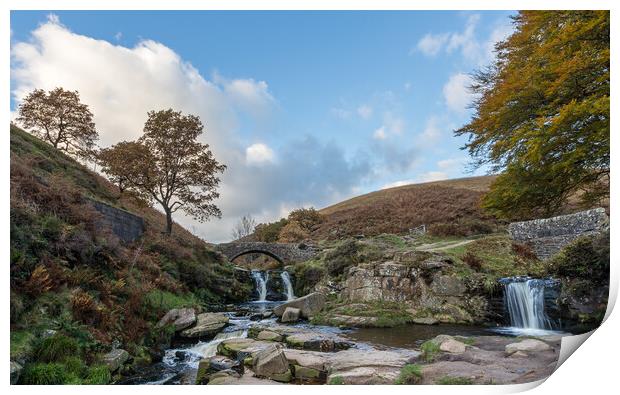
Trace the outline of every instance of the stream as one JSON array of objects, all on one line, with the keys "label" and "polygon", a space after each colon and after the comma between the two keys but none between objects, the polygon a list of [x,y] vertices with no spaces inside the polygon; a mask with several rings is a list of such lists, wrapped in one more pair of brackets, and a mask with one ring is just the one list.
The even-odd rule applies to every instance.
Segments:
[{"label": "stream", "polygon": [[[352,341],[353,347],[367,350],[418,349],[423,342],[441,334],[466,336],[499,335],[515,336],[522,335],[542,335],[563,333],[555,330],[555,324],[545,315],[545,289],[557,285],[551,280],[541,280],[524,277],[514,277],[500,280],[504,286],[505,307],[511,326],[501,327],[490,327],[446,324],[432,325],[419,325],[413,324],[390,328],[363,328],[343,329],[336,327],[315,325],[305,322],[288,325],[311,329],[315,331],[333,333]],[[224,312],[229,318],[229,325],[209,341],[180,342],[177,338],[173,342],[172,347],[166,351],[162,361],[143,368],[134,375],[123,379],[117,384],[194,384],[200,360],[216,355],[218,344],[226,339],[247,337],[248,329],[255,325],[267,326],[279,324],[274,316],[262,319],[262,314],[287,301],[266,301],[268,276],[265,272],[253,271],[251,275],[254,279],[259,300],[236,305],[233,310]],[[283,271],[282,278],[286,288],[285,295],[288,301],[294,298],[290,277]]]}]

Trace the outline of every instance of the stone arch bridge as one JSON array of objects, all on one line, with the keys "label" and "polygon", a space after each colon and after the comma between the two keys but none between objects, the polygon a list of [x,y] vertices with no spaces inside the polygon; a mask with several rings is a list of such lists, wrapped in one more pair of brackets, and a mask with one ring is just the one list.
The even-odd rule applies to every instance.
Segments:
[{"label": "stone arch bridge", "polygon": [[222,253],[231,261],[243,255],[255,253],[261,253],[270,256],[279,262],[284,265],[305,261],[311,259],[317,255],[319,251],[317,247],[301,243],[277,243],[255,242],[232,242],[217,245],[217,249]]}]

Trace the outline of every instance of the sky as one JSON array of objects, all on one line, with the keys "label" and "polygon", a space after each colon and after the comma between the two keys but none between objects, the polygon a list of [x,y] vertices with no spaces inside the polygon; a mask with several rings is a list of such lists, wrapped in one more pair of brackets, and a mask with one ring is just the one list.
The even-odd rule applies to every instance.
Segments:
[{"label": "sky", "polygon": [[79,91],[81,100],[92,109],[102,148],[140,136],[148,111],[171,108],[200,116],[206,128],[200,140],[209,144],[216,158],[228,167],[221,180],[219,205],[223,218],[200,223],[178,212],[175,220],[208,242],[230,241],[232,228],[242,215],[251,214],[258,222],[273,221],[300,207],[322,208],[357,195],[392,186],[484,174],[484,169],[471,170],[467,153],[461,149],[467,137],[455,137],[453,131],[466,123],[473,113],[470,104],[474,98],[468,89],[472,72],[492,62],[494,44],[511,34],[510,11],[345,11],[339,12],[235,11],[11,11],[11,110],[13,114],[25,95],[37,87],[48,90],[58,86]]}]

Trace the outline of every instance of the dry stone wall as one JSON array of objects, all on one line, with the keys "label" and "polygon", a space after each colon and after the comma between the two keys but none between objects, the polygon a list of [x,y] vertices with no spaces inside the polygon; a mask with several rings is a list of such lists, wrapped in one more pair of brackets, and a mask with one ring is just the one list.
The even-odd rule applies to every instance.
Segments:
[{"label": "dry stone wall", "polygon": [[102,216],[102,225],[110,227],[115,235],[124,242],[132,242],[141,237],[144,232],[145,227],[143,218],[129,212],[92,199],[91,203],[94,207]]},{"label": "dry stone wall", "polygon": [[512,238],[516,241],[530,245],[539,259],[548,259],[557,253],[565,246],[577,238],[584,236],[598,234],[609,229],[609,219],[602,207],[594,209],[550,218],[511,223],[508,230]]}]

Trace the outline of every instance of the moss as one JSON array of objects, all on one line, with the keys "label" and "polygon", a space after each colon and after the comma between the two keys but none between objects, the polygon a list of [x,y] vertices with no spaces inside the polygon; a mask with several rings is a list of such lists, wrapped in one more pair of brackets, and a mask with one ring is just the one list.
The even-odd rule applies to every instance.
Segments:
[{"label": "moss", "polygon": [[330,385],[343,385],[344,383],[344,379],[340,376],[335,376],[331,378],[328,383]]},{"label": "moss", "polygon": [[200,303],[196,297],[191,293],[183,295],[177,295],[170,292],[156,289],[151,291],[145,295],[145,301],[149,308],[158,310],[159,311],[168,311],[175,308],[190,307],[195,307],[200,305]]},{"label": "moss", "polygon": [[421,367],[415,364],[407,364],[402,368],[398,378],[396,379],[395,384],[403,385],[404,384],[417,384],[421,382],[422,378],[422,374]]},{"label": "moss", "polygon": [[469,385],[473,384],[473,381],[469,378],[465,377],[451,376],[444,376],[439,379],[438,379],[436,383],[442,385]]},{"label": "moss", "polygon": [[270,377],[271,379],[279,382],[283,382],[287,383],[291,381],[292,379],[292,375],[290,370],[285,371],[287,372],[282,373],[272,374]]},{"label": "moss", "polygon": [[421,346],[422,356],[422,360],[423,358],[425,362],[429,363],[435,360],[436,356],[439,354],[440,350],[440,346],[435,342],[431,340],[424,342]]},{"label": "moss", "polygon": [[34,352],[38,361],[43,362],[53,362],[60,361],[67,357],[78,355],[80,354],[80,348],[78,342],[74,339],[61,334],[56,334],[39,341],[36,343]]}]

